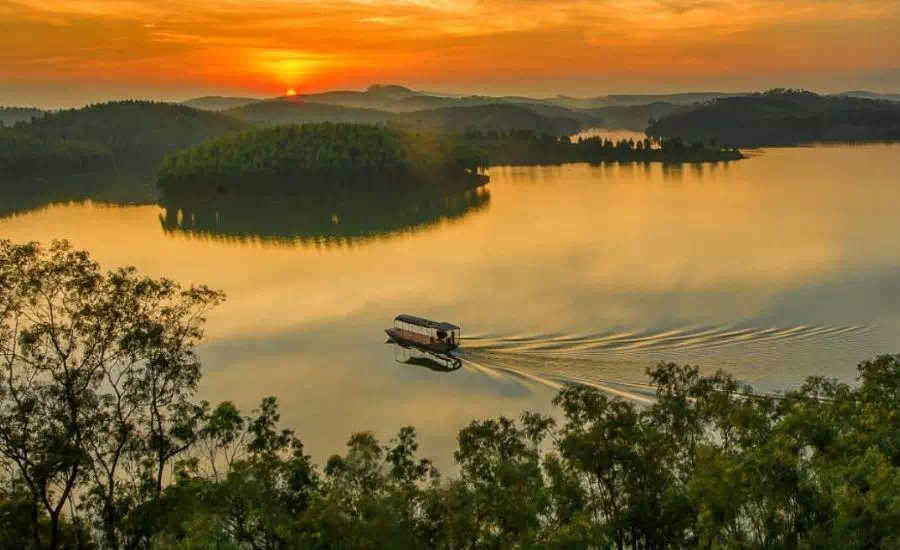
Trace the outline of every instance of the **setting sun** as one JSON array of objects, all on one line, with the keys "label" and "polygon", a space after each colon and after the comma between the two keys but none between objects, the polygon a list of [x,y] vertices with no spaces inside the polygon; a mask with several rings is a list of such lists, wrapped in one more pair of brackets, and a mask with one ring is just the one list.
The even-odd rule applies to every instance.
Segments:
[{"label": "setting sun", "polygon": [[286,93],[287,96],[292,97],[297,95],[297,91],[293,89],[289,89]]}]

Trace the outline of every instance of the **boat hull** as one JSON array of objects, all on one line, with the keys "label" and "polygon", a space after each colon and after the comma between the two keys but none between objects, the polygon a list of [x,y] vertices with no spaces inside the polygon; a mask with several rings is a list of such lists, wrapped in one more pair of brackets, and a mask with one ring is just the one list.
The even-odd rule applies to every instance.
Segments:
[{"label": "boat hull", "polygon": [[428,341],[424,341],[424,339],[415,337],[395,328],[390,328],[385,331],[390,340],[402,346],[426,350],[431,352],[445,354],[457,348],[459,345],[438,341],[432,342]]}]

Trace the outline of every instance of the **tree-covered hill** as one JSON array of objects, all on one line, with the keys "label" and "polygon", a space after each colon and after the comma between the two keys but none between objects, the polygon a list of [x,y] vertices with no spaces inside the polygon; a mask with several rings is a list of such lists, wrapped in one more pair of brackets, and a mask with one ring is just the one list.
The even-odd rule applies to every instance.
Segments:
[{"label": "tree-covered hill", "polygon": [[13,179],[23,176],[36,176],[56,174],[77,174],[112,166],[114,161],[111,150],[106,146],[67,139],[37,137],[17,128],[0,128],[0,173],[4,177],[0,183],[7,183]]},{"label": "tree-covered hill", "polygon": [[526,107],[511,104],[495,103],[495,104],[466,107],[452,107],[420,111],[398,115],[396,120],[405,125],[434,129],[451,132],[527,130],[554,135],[571,135],[582,129],[582,123],[575,117],[553,117],[540,114]]},{"label": "tree-covered hill", "polygon": [[387,122],[393,118],[393,114],[388,112],[365,108],[356,108],[337,105],[296,100],[285,98],[252,103],[226,111],[227,114],[245,121],[260,124],[299,124],[311,122],[360,123],[370,123]]},{"label": "tree-covered hill", "polygon": [[477,173],[488,162],[480,151],[441,134],[407,131],[375,125],[321,123],[270,127],[209,141],[166,158],[158,173],[158,184],[165,198],[199,198],[225,194],[256,196],[262,194],[325,193],[344,191],[384,190],[391,187],[404,188],[462,180],[468,181],[482,179]]},{"label": "tree-covered hill", "polygon": [[93,105],[80,109],[73,109],[47,114],[31,123],[17,125],[18,129],[38,139],[60,139],[73,140],[101,145],[111,150],[118,160],[140,159],[145,160],[159,159],[166,153],[199,143],[207,139],[245,130],[252,126],[248,123],[220,113],[202,111],[181,105],[142,101],[120,101]]},{"label": "tree-covered hill", "polygon": [[900,139],[900,104],[894,102],[835,96],[822,96],[806,91],[777,89],[763,93],[721,99],[689,107],[652,122],[647,129],[648,136],[659,138],[678,136],[686,140],[707,142],[712,139],[735,146],[750,147],[793,145],[816,142],[890,140]]}]

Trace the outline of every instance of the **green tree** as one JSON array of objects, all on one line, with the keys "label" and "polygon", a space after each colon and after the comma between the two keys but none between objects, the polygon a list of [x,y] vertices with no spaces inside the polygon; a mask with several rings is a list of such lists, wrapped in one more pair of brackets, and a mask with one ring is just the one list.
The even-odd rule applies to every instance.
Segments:
[{"label": "green tree", "polygon": [[[184,290],[172,282],[139,276],[134,269],[120,269],[104,274],[86,253],[73,250],[67,242],[57,242],[47,251],[35,244],[19,245],[0,240],[0,364],[3,374],[0,384],[0,452],[24,483],[35,509],[30,526],[36,548],[60,547],[60,521],[65,507],[78,514],[88,508],[97,510],[107,546],[118,549],[124,537],[140,535],[123,533],[125,518],[143,503],[159,497],[165,467],[192,442],[192,407],[188,401],[199,379],[199,361],[192,349],[202,336],[203,313],[223,299],[221,293],[200,286]],[[48,515],[49,533],[44,537],[39,526],[40,513]]]}]

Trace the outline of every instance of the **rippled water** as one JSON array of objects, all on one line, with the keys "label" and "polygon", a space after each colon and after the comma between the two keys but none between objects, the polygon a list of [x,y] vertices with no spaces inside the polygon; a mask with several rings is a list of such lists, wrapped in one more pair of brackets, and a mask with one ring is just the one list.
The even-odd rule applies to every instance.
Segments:
[{"label": "rippled water", "polygon": [[[200,396],[210,400],[231,399],[247,410],[267,394],[280,397],[285,423],[297,429],[318,461],[339,449],[352,431],[370,428],[385,440],[407,423],[419,427],[425,453],[447,466],[457,430],[473,418],[548,409],[555,389],[567,382],[584,383],[641,403],[651,398],[643,370],[657,361],[689,362],[710,370],[726,368],[764,392],[795,386],[812,373],[853,380],[857,361],[881,353],[900,351],[900,146],[874,145],[766,150],[738,163],[696,166],[622,165],[501,168],[491,170],[492,184],[474,192],[427,198],[384,197],[358,202],[183,205],[114,207],[95,203],[64,203],[41,207],[41,200],[1,206],[0,235],[18,241],[66,237],[110,267],[129,263],[150,274],[219,287],[228,293],[228,302],[209,317],[208,338],[201,351],[206,369]],[[448,320],[463,326],[462,369],[443,369],[412,361],[387,344],[383,331],[400,312]]]}]

